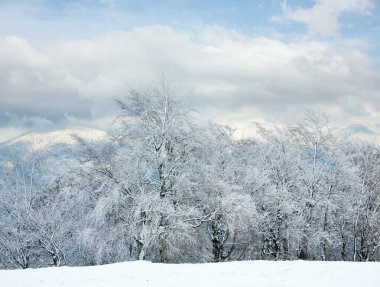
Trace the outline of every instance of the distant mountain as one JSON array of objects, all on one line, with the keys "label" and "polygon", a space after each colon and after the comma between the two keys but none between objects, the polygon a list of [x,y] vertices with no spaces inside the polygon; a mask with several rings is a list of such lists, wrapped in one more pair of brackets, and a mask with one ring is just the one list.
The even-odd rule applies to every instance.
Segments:
[{"label": "distant mountain", "polygon": [[43,133],[26,133],[4,142],[0,143],[0,168],[5,165],[8,166],[23,160],[34,157],[38,157],[42,159],[44,168],[49,173],[58,173],[70,168],[77,164],[76,157],[80,149],[80,145],[75,137],[80,137],[85,141],[94,145],[101,145],[107,141],[107,133],[103,131],[94,129],[66,129]]},{"label": "distant mountain", "polygon": [[99,130],[95,129],[66,129],[64,130],[60,130],[44,133],[25,133],[19,136],[4,142],[0,143],[0,153],[2,149],[8,149],[18,147],[22,147],[27,149],[30,151],[40,151],[52,148],[58,145],[69,145],[67,146],[78,144],[74,136],[78,136],[88,141],[101,141],[106,139],[107,135],[104,131]]}]

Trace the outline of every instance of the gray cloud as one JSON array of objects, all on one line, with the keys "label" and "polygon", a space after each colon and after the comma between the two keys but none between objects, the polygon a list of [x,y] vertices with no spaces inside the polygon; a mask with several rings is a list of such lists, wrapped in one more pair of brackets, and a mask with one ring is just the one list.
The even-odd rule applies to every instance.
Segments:
[{"label": "gray cloud", "polygon": [[261,121],[274,123],[293,122],[299,119],[305,106],[316,107],[327,112],[340,125],[374,123],[380,118],[380,73],[369,57],[353,47],[339,47],[331,43],[303,40],[288,42],[266,37],[250,37],[219,27],[204,27],[194,32],[179,31],[165,26],[147,26],[126,31],[108,33],[84,40],[60,41],[40,49],[17,37],[0,38],[0,121],[3,126],[46,127],[57,125],[67,126],[81,123],[98,125],[102,118],[111,119],[117,112],[112,98],[121,97],[132,87],[146,87],[155,82],[163,71],[168,74],[177,90],[190,106],[219,121],[241,127],[247,127],[250,121]]},{"label": "gray cloud", "polygon": [[54,61],[46,55],[40,53],[24,40],[14,37],[6,37],[0,40],[0,75],[0,125],[7,125],[24,126],[29,128],[41,126],[47,126],[48,121],[52,125],[61,123],[66,117],[71,116],[78,118],[90,118],[92,102],[90,98],[82,98],[77,89],[67,80],[70,76],[61,71],[57,70]]}]

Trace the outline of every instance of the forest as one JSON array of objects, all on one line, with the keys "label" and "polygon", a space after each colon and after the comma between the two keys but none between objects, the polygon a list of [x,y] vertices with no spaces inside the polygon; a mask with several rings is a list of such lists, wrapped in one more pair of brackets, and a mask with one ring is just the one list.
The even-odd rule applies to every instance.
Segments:
[{"label": "forest", "polygon": [[354,140],[341,134],[323,113],[309,110],[295,126],[269,128],[257,125],[257,137],[237,138],[231,127],[199,119],[197,112],[187,108],[168,85],[163,84],[151,89],[132,90],[125,98],[116,101],[121,113],[115,119],[115,126],[108,133],[106,142],[92,142],[80,137],[75,139],[79,148],[72,151],[74,160],[66,162],[65,168],[51,170],[48,163],[56,159],[48,152],[26,152],[7,160],[0,158],[0,268],[5,269],[53,266],[84,266],[126,261],[143,260],[166,263],[189,263],[258,260],[380,261],[380,148],[376,143]]}]

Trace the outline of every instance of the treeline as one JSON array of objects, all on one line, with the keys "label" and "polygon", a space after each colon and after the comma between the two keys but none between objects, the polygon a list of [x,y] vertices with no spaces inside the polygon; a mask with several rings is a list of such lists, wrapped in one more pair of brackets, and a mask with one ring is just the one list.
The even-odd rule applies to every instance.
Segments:
[{"label": "treeline", "polygon": [[158,88],[147,91],[132,91],[128,97],[118,102],[122,114],[117,118],[118,128],[110,132],[109,141],[102,145],[77,138],[82,150],[76,154],[77,164],[70,163],[71,168],[53,172],[54,176],[44,170],[45,156],[30,155],[26,158],[2,165],[0,184],[0,267],[5,268],[20,268],[67,265],[92,265],[131,260],[150,260],[156,262],[217,262],[233,260],[325,260],[378,261],[380,257],[380,148],[373,144],[351,142],[339,136],[324,116],[318,113],[308,112],[303,120],[294,127],[269,129],[258,126],[258,138],[235,139],[231,128],[201,121],[172,96],[169,88],[164,84]]}]

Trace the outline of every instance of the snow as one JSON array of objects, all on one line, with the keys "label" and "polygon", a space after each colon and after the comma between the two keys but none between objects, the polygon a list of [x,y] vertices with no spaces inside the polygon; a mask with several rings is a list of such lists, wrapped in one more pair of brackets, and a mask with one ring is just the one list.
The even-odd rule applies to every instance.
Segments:
[{"label": "snow", "polygon": [[0,270],[0,286],[12,287],[12,286],[35,287],[75,286],[88,287],[105,286],[109,287],[116,286],[126,286],[137,287],[141,286],[168,287],[200,287],[205,286],[232,287],[275,286],[288,287],[306,286],[310,287],[317,286],[341,286],[348,287],[353,286],[368,287],[366,286],[380,287],[380,263],[328,262],[282,261],[257,261],[199,264],[157,264],[140,261],[89,267],[67,267],[19,270]]},{"label": "snow", "polygon": [[72,129],[60,130],[44,133],[26,133],[2,143],[0,143],[0,147],[4,146],[8,146],[16,144],[23,144],[28,147],[32,151],[38,151],[46,149],[54,145],[61,144],[72,145],[77,143],[76,139],[73,138],[73,134],[89,141],[95,141],[104,140],[107,136],[105,132],[99,130],[87,128],[83,128],[81,129]]}]

